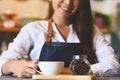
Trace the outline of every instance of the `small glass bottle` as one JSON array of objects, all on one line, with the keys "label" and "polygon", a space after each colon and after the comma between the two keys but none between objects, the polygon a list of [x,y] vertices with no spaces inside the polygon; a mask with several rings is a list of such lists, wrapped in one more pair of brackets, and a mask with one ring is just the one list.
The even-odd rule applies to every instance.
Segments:
[{"label": "small glass bottle", "polygon": [[88,60],[87,61],[87,56],[85,55],[75,55],[74,54],[73,59],[71,62],[69,67],[71,71],[73,74],[74,75],[85,75],[89,74],[90,70],[90,64]]}]

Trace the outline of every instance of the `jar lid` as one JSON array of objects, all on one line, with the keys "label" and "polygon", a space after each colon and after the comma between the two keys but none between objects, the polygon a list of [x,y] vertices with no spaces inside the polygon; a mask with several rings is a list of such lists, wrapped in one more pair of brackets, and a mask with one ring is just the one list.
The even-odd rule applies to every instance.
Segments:
[{"label": "jar lid", "polygon": [[73,59],[77,59],[84,58],[88,58],[87,55],[73,55]]}]

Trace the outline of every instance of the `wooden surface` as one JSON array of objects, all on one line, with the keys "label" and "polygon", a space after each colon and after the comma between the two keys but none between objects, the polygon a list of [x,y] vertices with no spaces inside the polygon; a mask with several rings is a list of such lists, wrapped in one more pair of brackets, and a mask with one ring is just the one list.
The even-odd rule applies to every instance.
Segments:
[{"label": "wooden surface", "polygon": [[[36,79],[28,78],[20,78],[13,76],[15,77],[11,76],[2,76],[1,75],[0,80],[34,80]],[[120,80],[120,77],[95,77],[95,75],[93,80]],[[52,80],[50,79],[37,79],[40,80]],[[70,80],[75,80],[73,79],[69,79]],[[78,78],[77,80],[79,80]],[[57,80],[58,80],[58,79],[57,78]],[[59,80],[60,80],[60,79],[59,78]],[[62,79],[61,78],[61,80],[62,80]],[[65,80],[65,79],[64,78],[64,80]],[[68,79],[67,79],[67,80],[68,80]]]},{"label": "wooden surface", "polygon": [[33,79],[53,79],[66,80],[66,79],[69,80],[67,79],[74,80],[93,80],[93,76],[91,75],[73,75],[67,74],[53,75],[47,75],[35,74],[37,75],[33,75],[32,78]]}]

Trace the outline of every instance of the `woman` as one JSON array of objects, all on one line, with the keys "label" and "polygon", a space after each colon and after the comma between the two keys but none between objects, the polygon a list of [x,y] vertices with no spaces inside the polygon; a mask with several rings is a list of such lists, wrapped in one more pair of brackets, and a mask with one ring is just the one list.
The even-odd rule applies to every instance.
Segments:
[{"label": "woman", "polygon": [[[120,71],[120,67],[113,49],[111,47],[104,39],[100,31],[95,27],[93,27],[92,20],[92,18],[90,6],[90,1],[88,0],[50,0],[50,4],[52,4],[52,6],[50,12],[50,16],[48,20],[46,21],[39,21],[33,22],[28,24],[23,27],[18,35],[14,40],[14,42],[9,44],[8,50],[2,53],[0,60],[1,74],[9,74],[13,73],[17,75],[19,77],[30,77],[37,72],[35,70],[37,66],[37,60],[38,58],[41,62],[42,60],[49,61],[60,60],[65,61],[65,67],[68,67],[73,55],[79,54],[84,54],[88,56],[88,59],[91,64],[91,69],[93,73],[97,76],[113,76],[118,75],[119,71]],[[24,60],[20,60],[18,59],[23,59],[24,54],[29,54],[31,61]],[[33,46],[32,50],[28,53],[31,46]]]}]

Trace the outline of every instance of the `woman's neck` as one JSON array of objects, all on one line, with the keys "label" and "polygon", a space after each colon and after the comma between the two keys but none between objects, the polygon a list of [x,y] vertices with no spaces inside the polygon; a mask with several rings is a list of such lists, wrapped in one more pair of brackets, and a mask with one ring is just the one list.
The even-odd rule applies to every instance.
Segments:
[{"label": "woman's neck", "polygon": [[70,19],[61,18],[57,16],[58,17],[54,16],[52,18],[56,25],[60,27],[65,27],[70,25]]}]

